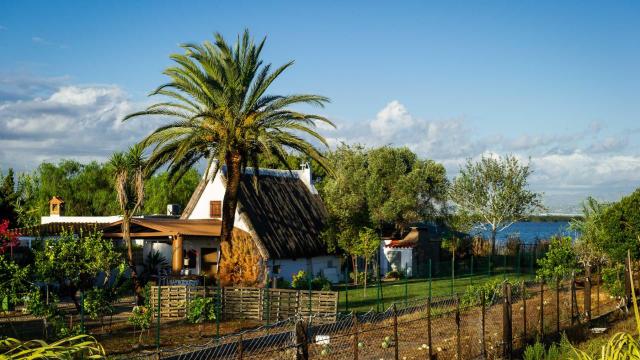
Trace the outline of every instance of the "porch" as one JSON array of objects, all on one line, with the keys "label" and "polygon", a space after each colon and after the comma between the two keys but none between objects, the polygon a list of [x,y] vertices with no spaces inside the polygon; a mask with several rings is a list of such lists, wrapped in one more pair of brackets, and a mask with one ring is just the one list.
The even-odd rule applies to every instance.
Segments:
[{"label": "porch", "polygon": [[[135,245],[142,246],[143,259],[147,259],[148,255],[157,252],[163,256],[171,266],[171,279],[182,278],[186,280],[193,275],[205,275],[212,278],[216,275],[219,258],[219,249],[221,229],[221,222],[215,219],[195,220],[168,218],[133,218],[131,222],[131,238]],[[121,231],[122,221],[118,221],[103,227],[104,237],[121,240],[123,236]]]}]

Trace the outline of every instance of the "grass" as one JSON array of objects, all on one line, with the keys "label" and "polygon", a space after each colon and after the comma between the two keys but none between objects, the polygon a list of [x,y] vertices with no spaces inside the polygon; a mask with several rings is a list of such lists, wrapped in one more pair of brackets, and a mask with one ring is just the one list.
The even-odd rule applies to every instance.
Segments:
[{"label": "grass", "polygon": [[[401,302],[405,300],[405,290],[407,300],[422,298],[428,297],[428,279],[421,279],[410,279],[406,280],[386,281],[381,282],[382,294],[382,298],[381,305],[383,310],[390,306],[394,302]],[[362,286],[349,286],[348,291],[348,309],[347,306],[347,292],[342,284],[335,289],[339,291],[339,299],[338,310],[344,312],[349,311],[366,312],[372,309],[376,310],[377,302],[377,283],[373,282],[367,286],[366,292]],[[485,274],[456,278],[453,284],[450,278],[445,278],[433,279],[431,283],[432,297],[450,295],[456,293],[461,294],[466,290],[467,286],[480,284],[492,279],[501,279],[505,277],[504,273],[490,276]],[[519,279],[533,279],[533,276],[529,274],[521,274]],[[506,275],[507,278],[514,279],[518,279],[516,273]]]}]

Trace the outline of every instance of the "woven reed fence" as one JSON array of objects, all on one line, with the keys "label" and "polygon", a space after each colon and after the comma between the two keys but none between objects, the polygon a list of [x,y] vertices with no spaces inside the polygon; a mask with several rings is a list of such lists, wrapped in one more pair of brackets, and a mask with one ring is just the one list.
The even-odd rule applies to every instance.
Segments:
[{"label": "woven reed fence", "polygon": [[[338,292],[328,291],[311,291],[301,290],[235,287],[216,288],[199,286],[195,287],[181,286],[152,286],[151,291],[151,308],[158,309],[158,298],[160,302],[160,313],[162,318],[184,318],[189,301],[197,297],[206,297],[213,298],[222,320],[256,320],[273,322],[290,318],[297,315],[316,315],[335,320],[338,302]],[[158,312],[154,311],[154,316]]]}]

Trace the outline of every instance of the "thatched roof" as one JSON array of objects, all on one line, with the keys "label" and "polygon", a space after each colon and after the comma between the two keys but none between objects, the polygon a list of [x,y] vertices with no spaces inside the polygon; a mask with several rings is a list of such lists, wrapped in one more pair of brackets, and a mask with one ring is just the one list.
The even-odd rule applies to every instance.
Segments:
[{"label": "thatched roof", "polygon": [[326,245],[319,236],[324,226],[327,214],[326,210],[319,195],[313,194],[304,182],[294,174],[261,172],[259,177],[258,188],[254,186],[253,175],[245,173],[242,178],[238,196],[240,214],[248,220],[259,241],[268,254],[270,258],[294,258],[323,255],[327,253]]}]

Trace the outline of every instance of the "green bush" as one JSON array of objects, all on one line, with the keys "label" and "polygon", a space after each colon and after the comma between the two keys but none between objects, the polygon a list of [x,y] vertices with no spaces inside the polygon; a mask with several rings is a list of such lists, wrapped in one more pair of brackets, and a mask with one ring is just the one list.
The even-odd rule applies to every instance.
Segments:
[{"label": "green bush", "polygon": [[401,279],[403,278],[403,274],[395,270],[394,270],[387,272],[385,275],[385,279],[394,279],[396,280]]},{"label": "green bush", "polygon": [[[363,285],[365,281],[364,281],[366,276],[366,278],[368,283],[373,281],[373,274],[369,273],[362,272],[358,272],[357,277],[357,282],[359,285]],[[355,272],[351,272],[349,276],[351,281],[355,282],[356,278]]]},{"label": "green bush", "polygon": [[331,289],[331,283],[328,279],[323,276],[318,276],[311,281],[311,286],[313,290],[330,291]]},{"label": "green bush", "polygon": [[537,261],[539,266],[537,273],[538,278],[548,280],[562,279],[569,276],[578,270],[577,256],[574,249],[572,239],[571,237],[556,237],[551,240],[549,248],[545,256]]},{"label": "green bush", "polygon": [[609,267],[602,268],[601,272],[602,276],[603,285],[611,295],[616,296],[620,296],[624,295],[624,265],[620,263],[616,263]]},{"label": "green bush", "polygon": [[216,314],[215,303],[213,298],[196,297],[189,302],[186,313],[187,322],[195,324],[204,322],[205,321],[211,321],[216,319]]},{"label": "green bush", "polygon": [[312,279],[309,285],[309,278],[307,274],[304,270],[300,270],[298,273],[293,275],[291,284],[291,288],[299,290],[305,290],[309,289],[310,284],[312,290],[318,290],[327,291],[331,290],[331,283],[324,276],[320,275]]}]

